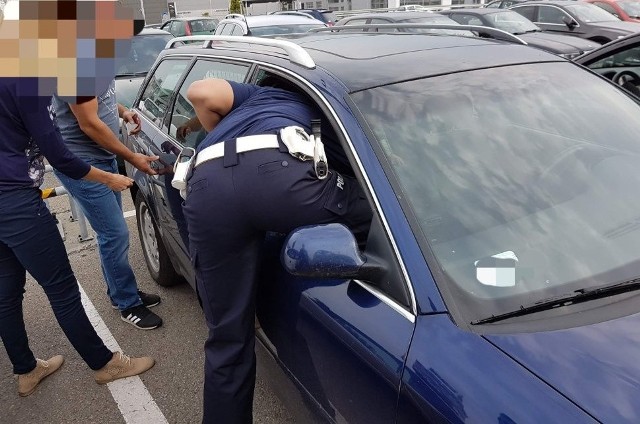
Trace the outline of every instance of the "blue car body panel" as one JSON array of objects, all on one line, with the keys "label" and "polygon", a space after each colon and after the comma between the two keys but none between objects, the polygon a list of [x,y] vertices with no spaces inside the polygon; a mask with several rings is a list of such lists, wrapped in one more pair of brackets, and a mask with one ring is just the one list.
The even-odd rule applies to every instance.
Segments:
[{"label": "blue car body panel", "polygon": [[640,376],[640,313],[629,316],[582,327],[552,331],[512,335],[495,335],[488,337],[489,340],[543,380],[549,385],[556,388],[603,423],[640,423]]},{"label": "blue car body panel", "polygon": [[408,357],[399,407],[399,423],[449,422],[456,423],[470,422],[485,423],[588,423],[597,422],[568,399],[531,373],[511,358],[509,354],[501,351],[479,335],[458,329],[447,314],[418,317],[416,331]]},{"label": "blue car body panel", "polygon": [[[415,324],[388,306],[353,280],[313,280],[294,277],[279,267],[277,257],[283,236],[272,235],[267,242],[266,255],[258,295],[260,299],[257,306],[261,326],[276,350],[278,357],[325,413],[328,421],[359,423],[391,422],[395,420],[397,398],[404,364]],[[379,331],[382,325],[385,331]]]}]

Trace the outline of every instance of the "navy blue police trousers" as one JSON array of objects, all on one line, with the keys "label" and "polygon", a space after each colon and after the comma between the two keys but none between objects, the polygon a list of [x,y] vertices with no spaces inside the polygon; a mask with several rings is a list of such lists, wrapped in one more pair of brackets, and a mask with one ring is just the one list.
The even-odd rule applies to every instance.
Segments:
[{"label": "navy blue police trousers", "polygon": [[105,345],[95,331],[84,310],[78,285],[70,265],[63,241],[53,218],[42,199],[40,190],[33,188],[0,191],[0,335],[12,364],[14,374],[26,374],[36,367],[35,357],[29,347],[23,316],[22,304],[27,271],[44,289],[59,324],[72,345],[91,369],[97,370],[105,366],[111,359],[113,354]]},{"label": "navy blue police trousers", "polygon": [[267,232],[287,233],[300,226],[335,222],[345,224],[358,236],[364,237],[368,231],[372,214],[369,204],[355,179],[332,172],[325,180],[318,180],[313,170],[313,161],[301,161],[293,157],[281,145],[281,149],[263,149],[236,154],[234,149],[225,149],[226,156],[203,163],[196,168],[188,182],[186,199],[183,206],[189,234],[191,259],[195,269],[199,294],[201,298],[209,332],[205,347],[205,375],[203,409],[203,424],[252,424],[252,409],[256,367],[255,347],[255,298],[261,248]]}]

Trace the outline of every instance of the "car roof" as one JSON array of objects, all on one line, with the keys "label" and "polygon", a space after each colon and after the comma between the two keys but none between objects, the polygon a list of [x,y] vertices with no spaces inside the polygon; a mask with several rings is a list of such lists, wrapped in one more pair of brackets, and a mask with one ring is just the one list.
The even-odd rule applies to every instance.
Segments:
[{"label": "car roof", "polygon": [[[325,23],[309,16],[292,15],[280,14],[275,14],[273,15],[265,15],[245,16],[246,22],[249,28],[255,27],[279,25],[296,24],[311,24],[316,23],[323,26]],[[225,22],[230,21],[238,21],[238,18],[233,18],[229,19],[225,19]]]},{"label": "car roof", "polygon": [[195,17],[192,16],[188,17],[178,17],[172,18],[167,21],[183,21],[202,20],[212,20],[219,21],[216,18],[208,16],[199,16]]},{"label": "car roof", "polygon": [[138,36],[153,35],[172,35],[170,32],[156,28],[146,27],[138,34]]},{"label": "car roof", "polygon": [[357,18],[366,18],[383,17],[391,19],[397,21],[401,20],[412,19],[422,17],[428,17],[432,16],[437,18],[439,14],[427,11],[405,11],[401,12],[375,12],[365,13],[349,16],[341,19],[342,22]]},{"label": "car roof", "polygon": [[[316,65],[340,80],[350,92],[402,81],[469,70],[536,62],[566,61],[558,56],[530,47],[478,37],[407,33],[321,33],[278,38],[295,43],[304,48]],[[303,75],[308,72],[305,68],[290,61],[285,53],[270,47],[252,44],[248,50],[240,50],[235,43],[226,46],[221,42],[210,49],[211,55],[220,56],[223,50],[225,57],[248,59],[288,68]],[[188,52],[202,56],[207,54],[202,46],[187,45],[174,49],[164,49],[160,56],[174,54],[183,55]],[[241,37],[246,49],[247,37]],[[430,66],[415,66],[416,62]]]},{"label": "car roof", "polygon": [[508,9],[492,8],[464,8],[462,9],[457,9],[445,10],[438,13],[445,14],[458,14],[467,13],[472,14],[485,15],[499,13],[509,12],[516,13]]},{"label": "car roof", "polygon": [[573,0],[545,0],[543,1],[527,1],[513,6],[513,7],[518,6],[541,5],[550,5],[565,6],[585,4],[587,3],[585,2]]}]

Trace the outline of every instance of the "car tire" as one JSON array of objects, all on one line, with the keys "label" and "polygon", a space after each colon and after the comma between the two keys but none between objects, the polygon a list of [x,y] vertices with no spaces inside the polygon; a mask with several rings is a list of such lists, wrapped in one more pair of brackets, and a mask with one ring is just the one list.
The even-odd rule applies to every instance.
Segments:
[{"label": "car tire", "polygon": [[136,218],[139,236],[144,258],[150,275],[158,285],[165,287],[177,285],[183,281],[183,278],[178,275],[173,266],[157,227],[155,220],[151,213],[145,198],[142,192],[138,191],[135,197]]}]

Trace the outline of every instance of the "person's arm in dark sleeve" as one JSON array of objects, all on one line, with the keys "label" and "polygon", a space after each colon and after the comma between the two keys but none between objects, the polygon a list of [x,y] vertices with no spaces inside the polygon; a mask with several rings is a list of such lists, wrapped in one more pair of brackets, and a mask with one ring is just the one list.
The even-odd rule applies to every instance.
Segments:
[{"label": "person's arm in dark sleeve", "polygon": [[53,167],[73,179],[84,179],[104,184],[114,191],[121,191],[133,185],[133,180],[125,176],[104,171],[89,165],[69,151],[50,117],[46,102],[42,99],[24,98],[19,101],[20,114],[23,124],[37,146]]},{"label": "person's arm in dark sleeve", "polygon": [[28,97],[18,98],[19,113],[26,130],[31,136],[42,153],[53,167],[73,179],[81,179],[90,171],[90,165],[78,158],[71,152],[67,148],[59,132],[51,119],[47,106],[46,100],[42,98]]}]

